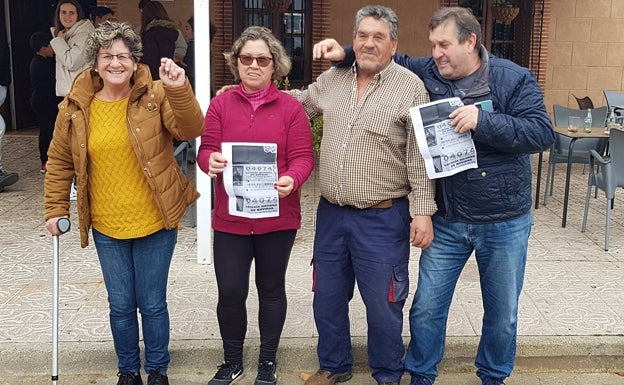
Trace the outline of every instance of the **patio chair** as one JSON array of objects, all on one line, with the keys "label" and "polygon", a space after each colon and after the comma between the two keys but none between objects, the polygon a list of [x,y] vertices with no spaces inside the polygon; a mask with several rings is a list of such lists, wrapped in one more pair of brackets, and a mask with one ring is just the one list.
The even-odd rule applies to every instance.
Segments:
[{"label": "patio chair", "polygon": [[[544,198],[544,205],[546,205],[548,196],[552,196],[554,188],[555,166],[558,163],[568,164],[568,155],[571,138],[561,135],[556,135],[555,143],[551,146],[548,164],[548,168]],[[574,145],[571,163],[584,164],[589,164],[589,150],[592,149],[601,154],[604,153],[608,140],[595,138],[578,139]],[[569,116],[578,116],[584,119],[587,110],[573,109],[558,105],[553,105],[555,124],[558,127],[567,127]],[[608,111],[606,106],[592,109],[592,127],[604,127]]]},{"label": "patio chair", "polygon": [[583,110],[591,109],[595,108],[593,102],[589,96],[586,96],[582,98],[576,97],[573,93],[572,95],[576,100],[580,109]]},{"label": "patio chair", "polygon": [[[174,155],[180,166],[181,171],[188,177],[188,171],[189,153],[193,150],[191,141],[174,141]],[[196,226],[196,207],[195,202],[186,209],[190,211],[191,228]]]},{"label": "patio chair", "polygon": [[[615,191],[617,187],[624,187],[624,132],[620,129],[612,129],[610,133],[609,145],[610,147],[610,154],[607,158],[594,150],[590,150],[590,170],[582,227],[581,231],[585,233],[592,187],[596,187],[605,192],[606,200],[605,246],[603,250],[608,251],[609,247],[610,225],[610,216],[614,201]],[[594,166],[601,166],[598,171]]]},{"label": "patio chair", "polygon": [[174,155],[180,167],[184,174],[188,176],[188,167],[189,151],[191,151],[191,141],[180,141],[174,140]]},{"label": "patio chair", "polygon": [[603,91],[607,105],[609,108],[613,107],[616,114],[620,116],[624,116],[624,91],[613,91],[605,90]]}]

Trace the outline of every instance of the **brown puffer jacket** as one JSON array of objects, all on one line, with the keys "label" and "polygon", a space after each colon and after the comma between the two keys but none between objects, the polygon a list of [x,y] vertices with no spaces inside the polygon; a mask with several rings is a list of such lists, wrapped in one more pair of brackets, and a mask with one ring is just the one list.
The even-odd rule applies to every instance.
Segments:
[{"label": "brown puffer jacket", "polygon": [[[204,116],[188,81],[183,87],[171,88],[164,86],[161,81],[153,81],[148,66],[139,63],[134,82],[129,98],[127,110],[128,132],[136,157],[153,192],[155,201],[161,214],[165,228],[171,229],[177,226],[187,207],[199,197],[199,193],[181,171],[173,154],[173,139],[190,140],[200,135],[204,128]],[[88,233],[91,223],[88,195],[88,163],[89,107],[94,94],[102,88],[101,79],[93,70],[87,69],[77,76],[70,92],[59,105],[59,112],[55,125],[54,136],[49,149],[44,194],[45,219],[69,215],[69,190],[75,173],[78,192],[77,205],[82,248],[88,246]]]}]

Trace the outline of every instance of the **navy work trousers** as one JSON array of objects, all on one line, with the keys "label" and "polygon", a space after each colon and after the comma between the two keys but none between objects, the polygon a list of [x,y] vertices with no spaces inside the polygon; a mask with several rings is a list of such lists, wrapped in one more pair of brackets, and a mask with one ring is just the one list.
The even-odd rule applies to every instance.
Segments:
[{"label": "navy work trousers", "polygon": [[402,359],[405,351],[402,337],[403,309],[409,289],[409,278],[408,265],[410,248],[409,241],[410,217],[408,199],[396,201],[389,209],[360,209],[332,204],[322,198],[318,206],[313,258],[314,274],[314,315],[319,334],[317,352],[321,369],[337,373],[350,371],[353,363],[350,334],[349,305],[356,282],[365,306],[368,330],[368,355],[373,377],[380,383],[399,381],[404,370]]}]

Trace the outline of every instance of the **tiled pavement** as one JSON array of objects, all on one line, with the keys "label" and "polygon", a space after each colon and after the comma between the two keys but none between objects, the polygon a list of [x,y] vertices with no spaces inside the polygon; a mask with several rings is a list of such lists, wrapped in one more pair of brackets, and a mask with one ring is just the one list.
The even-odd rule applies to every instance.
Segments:
[{"label": "tiled pavement", "polygon": [[[519,336],[620,336],[624,334],[624,193],[618,192],[612,219],[611,247],[608,252],[603,251],[605,197],[592,202],[587,233],[580,233],[587,176],[580,167],[574,166],[567,228],[561,228],[564,166],[558,165],[555,192],[548,205],[535,210],[524,289],[521,299],[519,322]],[[52,256],[52,239],[45,229],[42,214],[43,176],[39,172],[36,131],[23,134],[19,131],[5,135],[3,164],[6,170],[20,172],[20,181],[0,194],[0,342],[0,351],[16,344],[36,344],[51,340]],[[105,290],[94,248],[80,249],[77,230],[61,237],[60,337],[60,343],[111,341]],[[190,219],[185,217],[171,268],[169,284],[172,341],[219,340],[216,316],[216,285],[212,265],[196,264],[196,229],[189,227]],[[318,189],[315,174],[303,188],[303,225],[298,234],[287,275],[288,312],[283,337],[316,337],[312,312],[311,273],[310,263]],[[448,331],[449,337],[474,337],[480,335],[481,304],[477,268],[472,258],[461,276],[450,312]],[[352,336],[366,336],[365,314],[361,299],[355,297],[351,306]],[[256,296],[252,285],[249,301],[249,337],[258,337]],[[412,294],[415,287],[419,251],[413,248],[411,275]],[[404,336],[410,335],[405,321]],[[411,294],[405,310],[407,316]]]}]

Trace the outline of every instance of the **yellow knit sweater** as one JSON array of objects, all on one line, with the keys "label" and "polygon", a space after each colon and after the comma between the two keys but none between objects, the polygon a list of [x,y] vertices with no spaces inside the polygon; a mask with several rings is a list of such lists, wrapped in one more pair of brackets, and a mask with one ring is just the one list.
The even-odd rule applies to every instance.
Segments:
[{"label": "yellow knit sweater", "polygon": [[89,198],[91,207],[91,217],[93,227],[107,236],[118,239],[127,239],[145,236],[162,229],[164,225],[153,198],[153,194],[141,169],[131,145],[127,127],[126,114],[128,98],[111,102],[104,101],[94,98],[90,106],[88,149]]}]

